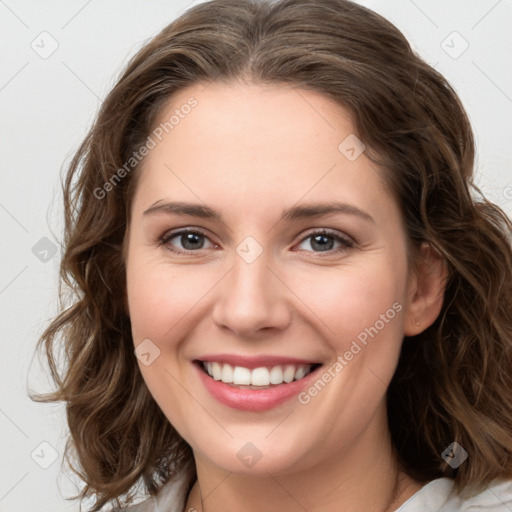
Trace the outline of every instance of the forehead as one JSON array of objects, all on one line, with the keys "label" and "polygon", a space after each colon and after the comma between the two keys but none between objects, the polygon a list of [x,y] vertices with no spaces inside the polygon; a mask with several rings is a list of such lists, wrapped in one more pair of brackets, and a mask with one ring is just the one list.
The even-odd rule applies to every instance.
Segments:
[{"label": "forehead", "polygon": [[193,98],[197,104],[178,120],[175,115],[172,129],[162,136],[173,140],[175,145],[185,143],[194,144],[193,137],[201,141],[201,154],[207,154],[211,151],[225,159],[241,157],[241,152],[248,157],[255,154],[264,161],[266,157],[284,154],[290,158],[311,155],[313,147],[321,142],[320,151],[336,152],[341,134],[354,132],[349,113],[342,107],[326,96],[316,92],[304,90],[284,84],[259,85],[255,84],[228,84],[214,82],[210,84],[196,84],[177,93],[162,110],[156,124],[165,128],[165,123],[175,114],[179,114]]},{"label": "forehead", "polygon": [[214,82],[210,84],[196,84],[180,91],[172,97],[161,111],[151,135],[156,144],[143,163],[136,199],[143,197],[144,205],[166,197],[221,203],[239,211],[264,207],[268,213],[268,205],[285,206],[305,199],[309,201],[350,200],[366,208],[388,199],[381,173],[363,153],[354,159],[354,151],[347,153],[347,149],[359,152],[350,115],[345,109],[326,96],[316,92],[296,88],[285,84],[261,85],[226,84]]}]

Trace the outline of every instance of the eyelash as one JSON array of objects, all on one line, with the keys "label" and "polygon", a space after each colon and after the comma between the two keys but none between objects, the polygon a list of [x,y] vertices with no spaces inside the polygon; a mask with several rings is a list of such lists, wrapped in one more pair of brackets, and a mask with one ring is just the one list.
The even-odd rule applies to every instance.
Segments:
[{"label": "eyelash", "polygon": [[[305,251],[316,253],[319,257],[323,257],[344,252],[355,247],[355,242],[350,238],[341,236],[336,232],[325,228],[311,232],[301,239],[298,245],[300,245],[307,240],[316,236],[324,236],[332,238],[341,243],[343,245],[335,249],[324,251]],[[169,242],[174,238],[186,234],[194,234],[202,236],[208,239],[208,236],[199,229],[194,229],[187,228],[164,234],[158,240],[158,246],[165,246],[167,250],[177,254],[188,255],[202,251],[202,249],[194,250],[183,250],[172,247]]]}]

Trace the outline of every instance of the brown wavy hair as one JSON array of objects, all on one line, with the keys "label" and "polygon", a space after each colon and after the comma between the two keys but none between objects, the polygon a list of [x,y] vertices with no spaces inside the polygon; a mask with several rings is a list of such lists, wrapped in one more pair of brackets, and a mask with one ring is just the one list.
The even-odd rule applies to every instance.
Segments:
[{"label": "brown wavy hair", "polygon": [[[404,340],[399,363],[387,394],[389,423],[394,449],[405,472],[423,483],[442,476],[454,478],[458,493],[469,484],[488,485],[492,480],[512,477],[512,253],[509,235],[512,223],[499,207],[487,201],[473,184],[474,143],[470,122],[458,97],[445,78],[416,55],[401,32],[378,14],[347,0],[215,0],[193,7],[159,33],[134,56],[103,103],[97,119],[69,165],[63,186],[65,212],[64,251],[60,269],[60,313],[43,333],[36,348],[44,349],[57,391],[30,397],[37,401],[65,401],[70,432],[64,458],[85,483],[79,498],[96,497],[93,512],[111,501],[120,507],[132,501],[134,488],[141,483],[152,496],[193,458],[191,449],[171,425],[150,394],[137,366],[126,303],[124,243],[138,170],[137,166],[107,190],[105,184],[144,146],[157,117],[174,93],[188,86],[212,81],[290,85],[322,93],[350,111],[358,137],[366,144],[366,155],[379,165],[401,209],[411,248],[426,242],[442,255],[449,269],[442,311],[434,324],[418,336]],[[455,440],[469,453],[469,459],[453,472],[440,455]],[[64,368],[58,369],[56,350],[63,354]],[[71,296],[63,300],[64,286]]]}]

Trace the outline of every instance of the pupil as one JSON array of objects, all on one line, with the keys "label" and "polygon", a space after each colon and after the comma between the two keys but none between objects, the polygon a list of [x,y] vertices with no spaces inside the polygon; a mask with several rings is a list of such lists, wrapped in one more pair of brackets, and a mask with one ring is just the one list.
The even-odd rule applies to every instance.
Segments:
[{"label": "pupil", "polygon": [[320,251],[324,251],[332,249],[333,243],[333,241],[331,237],[324,235],[317,235],[313,237],[313,241],[312,245],[314,249],[316,244],[320,243],[317,247]]},{"label": "pupil", "polygon": [[199,235],[192,233],[189,233],[182,235],[181,240],[182,244],[185,249],[192,249],[196,248],[201,245],[197,243],[200,235]]}]

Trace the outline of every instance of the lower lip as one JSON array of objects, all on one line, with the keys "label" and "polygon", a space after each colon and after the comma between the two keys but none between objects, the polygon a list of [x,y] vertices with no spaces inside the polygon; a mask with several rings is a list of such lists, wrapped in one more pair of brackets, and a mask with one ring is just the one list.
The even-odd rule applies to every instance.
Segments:
[{"label": "lower lip", "polygon": [[269,388],[259,390],[249,389],[241,389],[213,379],[200,368],[199,364],[194,364],[199,376],[206,388],[214,398],[223,404],[238,410],[257,412],[271,409],[285,402],[300,393],[316,376],[318,371],[321,367],[317,368],[302,379],[289,383],[285,383]]}]

